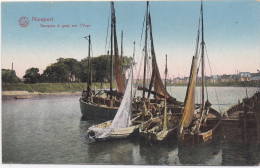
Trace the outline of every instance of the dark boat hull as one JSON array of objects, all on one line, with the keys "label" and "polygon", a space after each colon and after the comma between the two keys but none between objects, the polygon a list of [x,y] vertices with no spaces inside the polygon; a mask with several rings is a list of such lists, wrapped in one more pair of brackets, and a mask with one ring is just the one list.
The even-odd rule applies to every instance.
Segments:
[{"label": "dark boat hull", "polygon": [[84,102],[82,99],[82,98],[79,99],[81,112],[82,113],[82,117],[86,119],[90,119],[107,120],[112,120],[115,116],[118,109],[117,107],[112,107],[114,108],[103,106],[101,106]]},{"label": "dark boat hull", "polygon": [[[259,144],[260,140],[260,92],[256,92],[253,96],[249,98],[245,98],[242,102],[232,106],[225,112],[229,116],[222,119],[223,130],[223,134],[224,138],[232,142],[239,143],[249,143],[258,141]],[[246,104],[247,108],[244,108]]]},{"label": "dark boat hull", "polygon": [[202,144],[209,142],[213,139],[219,137],[221,134],[221,127],[220,120],[208,120],[208,122],[212,122],[215,126],[214,128],[206,132],[205,132],[198,134],[185,134],[183,135],[181,140],[181,144],[185,146],[190,146]]},{"label": "dark boat hull", "polygon": [[198,134],[184,133],[180,138],[181,145],[188,146],[190,146],[202,144],[210,142],[212,139],[217,138],[221,135],[222,130],[221,125],[220,114],[215,110],[211,108],[209,114],[210,112],[211,116],[215,116],[217,118],[208,118],[205,128],[202,125],[201,130],[202,130],[201,133]]}]

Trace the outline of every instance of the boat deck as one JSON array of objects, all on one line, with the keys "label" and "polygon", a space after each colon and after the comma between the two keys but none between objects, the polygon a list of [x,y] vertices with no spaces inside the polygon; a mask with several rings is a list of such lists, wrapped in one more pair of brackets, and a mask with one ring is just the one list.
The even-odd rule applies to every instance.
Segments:
[{"label": "boat deck", "polygon": [[[239,116],[244,115],[244,111],[238,111],[231,113],[229,116],[230,119],[239,119]],[[250,111],[245,114],[249,115],[253,115],[255,113]]]}]

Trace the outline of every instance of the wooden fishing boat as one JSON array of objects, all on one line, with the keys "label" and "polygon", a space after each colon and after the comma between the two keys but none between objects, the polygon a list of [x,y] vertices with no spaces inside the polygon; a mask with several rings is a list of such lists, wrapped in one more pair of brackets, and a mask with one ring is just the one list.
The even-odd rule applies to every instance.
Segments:
[{"label": "wooden fishing boat", "polygon": [[[149,26],[150,34],[151,46],[152,60],[152,64],[153,70],[151,80],[149,87],[149,89],[146,89],[148,93],[147,99],[148,97],[148,100],[151,92],[152,94],[151,89],[153,85],[154,87],[154,91],[155,99],[158,101],[164,101],[164,109],[163,116],[161,112],[160,114],[161,116],[154,118],[150,121],[140,127],[139,130],[140,137],[148,140],[161,141],[168,139],[172,134],[177,133],[178,124],[179,122],[179,118],[176,114],[178,106],[179,108],[180,106],[180,102],[178,105],[177,100],[170,96],[170,95],[167,91],[166,87],[167,69],[167,54],[166,56],[165,81],[165,85],[163,85],[163,83],[161,79],[156,59],[154,48],[152,31],[151,16],[149,10],[149,2],[147,2],[146,20],[146,24],[148,24],[148,26],[146,26],[146,33],[147,33],[147,29]],[[167,108],[167,103],[171,104],[171,106],[175,106],[176,111],[171,112],[172,109],[169,109],[169,114]],[[144,95],[145,90],[143,90],[143,98],[144,100]]]},{"label": "wooden fishing boat", "polygon": [[108,121],[97,125],[91,126],[88,130],[88,134],[91,139],[98,140],[116,139],[121,138],[126,138],[134,134],[143,123],[147,122],[152,118],[152,114],[146,111],[143,112],[136,116],[135,118],[131,119],[132,117],[132,88],[133,66],[133,60],[132,63],[130,75],[127,85],[126,90],[119,108],[113,120],[112,121]]},{"label": "wooden fishing boat", "polygon": [[26,96],[28,95],[24,96],[15,96],[15,99],[27,99],[32,97],[30,96]]},{"label": "wooden fishing boat", "polygon": [[167,114],[167,127],[163,127],[164,120],[164,116],[159,116],[152,119],[141,126],[140,126],[139,130],[139,134],[140,138],[145,139],[149,141],[151,140],[154,141],[163,141],[168,139],[177,135],[177,130],[179,122],[180,117],[171,114]]},{"label": "wooden fishing boat", "polygon": [[179,136],[180,144],[185,145],[196,145],[205,143],[214,138],[219,136],[221,130],[220,119],[220,113],[219,113],[211,107],[211,103],[207,100],[205,103],[204,98],[204,58],[204,48],[205,44],[204,39],[203,11],[203,5],[201,0],[201,20],[202,24],[201,28],[202,32],[201,51],[201,70],[202,76],[201,98],[202,100],[200,109],[197,112],[195,109],[195,99],[196,91],[195,93],[197,73],[198,50],[200,31],[200,21],[199,24],[196,46],[195,55],[192,60],[189,82],[187,89],[182,116],[180,123],[179,132]]},{"label": "wooden fishing boat", "polygon": [[248,98],[248,97],[244,98],[242,102],[240,102],[237,104],[232,106],[225,111],[224,114],[227,114],[222,118],[223,134],[224,138],[229,140],[230,141],[238,143],[246,143],[259,141],[260,142],[260,110],[260,92],[256,92],[252,97]]},{"label": "wooden fishing boat", "polygon": [[[89,119],[101,119],[99,120],[108,119],[113,119],[119,107],[121,99],[125,91],[125,77],[123,72],[122,74],[122,69],[119,58],[118,46],[117,42],[116,27],[116,19],[115,15],[114,2],[111,2],[111,35],[110,66],[110,91],[103,90],[105,91],[95,94],[91,87],[92,83],[91,79],[92,79],[91,69],[90,52],[91,41],[90,36],[84,37],[89,40],[88,57],[88,74],[87,89],[82,92],[82,97],[79,99],[81,111],[83,117]],[[115,69],[117,86],[117,90],[113,90],[112,86],[113,80],[113,57],[115,57]],[[109,98],[107,97],[109,94]],[[108,54],[109,56],[109,51]]]},{"label": "wooden fishing boat", "polygon": [[[143,82],[142,86],[138,86],[137,90],[143,91],[142,92],[141,102],[142,101],[144,101],[149,110],[150,109],[154,116],[161,115],[159,114],[163,112],[162,111],[157,114],[154,109],[156,109],[152,107],[161,104],[163,104],[164,99],[166,98],[167,102],[170,103],[173,108],[178,107],[183,103],[179,102],[167,92],[160,75],[159,69],[157,63],[155,51],[154,46],[152,30],[151,21],[151,16],[149,10],[149,2],[147,1],[145,16],[145,24],[142,25],[145,26],[145,37],[144,42],[145,40],[144,49],[143,76]],[[149,62],[148,55],[148,39],[150,39],[150,44],[151,62]],[[151,64],[152,68],[152,73],[148,72],[147,67],[148,64]],[[155,95],[154,96],[154,99],[150,98],[151,94]],[[146,80],[148,75],[150,82]],[[147,33],[149,29],[150,33]],[[147,37],[150,35],[150,38]]]},{"label": "wooden fishing boat", "polygon": [[[116,128],[112,130],[110,130],[110,127],[112,123],[112,120],[96,125],[93,126],[88,129],[88,134],[91,139],[95,139],[97,141],[106,140],[110,139],[111,140],[116,139],[120,139],[129,137],[135,135],[137,132],[138,134],[139,127],[146,123],[150,121],[152,117],[152,114],[150,113],[146,116],[140,115],[135,118],[131,120],[131,124],[129,127],[121,128]],[[102,130],[100,129],[109,131],[109,133],[107,136],[103,136],[101,137],[97,136],[97,131],[95,130]]]}]

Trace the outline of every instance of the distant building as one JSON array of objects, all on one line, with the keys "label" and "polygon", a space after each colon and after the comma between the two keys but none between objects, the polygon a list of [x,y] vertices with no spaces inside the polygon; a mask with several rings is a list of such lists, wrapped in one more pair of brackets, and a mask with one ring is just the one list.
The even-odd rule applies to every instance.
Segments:
[{"label": "distant building", "polygon": [[239,72],[239,80],[242,81],[250,81],[251,77],[251,76],[250,72]]}]

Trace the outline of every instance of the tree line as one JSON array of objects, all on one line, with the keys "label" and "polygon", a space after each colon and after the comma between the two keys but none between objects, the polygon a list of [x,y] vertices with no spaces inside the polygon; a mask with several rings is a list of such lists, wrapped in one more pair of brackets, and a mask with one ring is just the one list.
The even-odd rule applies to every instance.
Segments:
[{"label": "tree line", "polygon": [[[35,67],[30,68],[26,70],[24,77],[23,75],[23,80],[19,79],[16,75],[15,71],[7,69],[2,69],[2,83],[17,83],[21,82],[28,83],[58,83],[81,82],[86,82],[88,78],[88,59],[86,58],[79,61],[73,58],[58,58],[56,63],[52,63],[52,64],[46,67],[42,74],[39,73],[39,68]],[[102,55],[97,57],[90,57],[91,61],[92,81],[95,82],[102,82],[100,83],[108,82],[110,78],[110,56],[106,55]],[[123,56],[120,61],[122,66],[123,72],[130,68],[131,62],[132,57]],[[115,80],[115,71],[113,71],[114,78]],[[114,60],[113,62],[113,68],[114,66]]]}]

